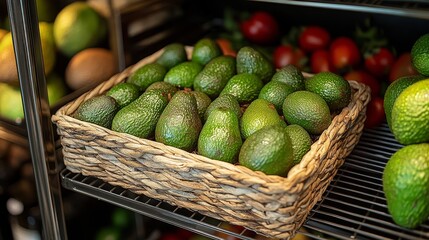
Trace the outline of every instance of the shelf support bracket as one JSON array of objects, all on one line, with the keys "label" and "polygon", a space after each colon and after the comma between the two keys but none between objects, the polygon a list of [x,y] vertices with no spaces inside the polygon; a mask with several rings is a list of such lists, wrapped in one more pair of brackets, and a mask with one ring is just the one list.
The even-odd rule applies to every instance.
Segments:
[{"label": "shelf support bracket", "polygon": [[61,188],[59,182],[59,171],[55,152],[55,148],[50,110],[48,102],[46,83],[44,72],[43,61],[36,6],[36,0],[7,0],[7,6],[11,24],[11,29],[16,60],[19,81],[21,90],[24,113],[28,136],[29,145],[33,166],[39,205],[41,212],[43,232],[43,239],[67,239],[63,208],[62,209]]}]

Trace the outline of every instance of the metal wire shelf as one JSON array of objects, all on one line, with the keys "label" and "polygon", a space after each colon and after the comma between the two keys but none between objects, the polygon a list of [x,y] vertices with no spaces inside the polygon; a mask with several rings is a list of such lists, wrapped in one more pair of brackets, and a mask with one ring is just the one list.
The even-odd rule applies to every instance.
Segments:
[{"label": "metal wire shelf", "polygon": [[[402,146],[393,137],[388,127],[385,124],[375,129],[366,129],[363,134],[358,144],[340,169],[323,196],[322,200],[316,204],[310,213],[304,226],[309,232],[302,233],[316,239],[336,238],[341,239],[429,239],[429,221],[414,230],[402,228],[394,224],[387,210],[381,179],[385,164],[392,154]],[[123,188],[113,186],[96,178],[73,173],[65,168],[61,173],[62,184],[65,188],[109,202],[155,219],[160,220],[214,239],[220,239],[219,234],[245,239],[255,239],[255,233],[245,229],[239,233],[223,227],[222,222],[189,210],[181,208],[144,196],[135,194]],[[316,234],[315,231],[324,234],[322,235]]]},{"label": "metal wire shelf", "polygon": [[371,13],[392,15],[425,19],[429,19],[429,2],[426,0],[407,0],[409,1],[401,0],[316,0],[305,1],[295,0],[251,0],[258,2],[267,2],[279,4],[286,4],[298,6],[312,7],[341,10],[362,12]]}]

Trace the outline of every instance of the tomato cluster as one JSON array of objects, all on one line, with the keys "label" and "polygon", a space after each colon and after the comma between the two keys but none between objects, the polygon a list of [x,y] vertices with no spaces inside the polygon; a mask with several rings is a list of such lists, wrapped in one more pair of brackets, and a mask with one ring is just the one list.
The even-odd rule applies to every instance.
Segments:
[{"label": "tomato cluster", "polygon": [[[301,70],[313,73],[328,71],[342,75],[346,80],[354,80],[368,85],[371,90],[371,100],[367,108],[367,114],[366,127],[371,128],[376,126],[385,121],[383,105],[383,95],[387,85],[400,77],[417,73],[412,65],[409,51],[398,55],[397,56],[390,46],[369,44],[367,42],[378,39],[359,39],[355,36],[334,36],[335,32],[321,26],[313,25],[295,27],[291,28],[290,32],[282,35],[282,27],[273,15],[267,12],[259,11],[252,13],[249,17],[238,22],[240,32],[245,44],[252,44],[270,49],[272,61],[275,67],[279,69],[289,64],[293,64]],[[224,51],[234,55],[231,45],[224,46]],[[294,28],[294,34],[290,34]],[[287,41],[283,40],[287,37]]]}]

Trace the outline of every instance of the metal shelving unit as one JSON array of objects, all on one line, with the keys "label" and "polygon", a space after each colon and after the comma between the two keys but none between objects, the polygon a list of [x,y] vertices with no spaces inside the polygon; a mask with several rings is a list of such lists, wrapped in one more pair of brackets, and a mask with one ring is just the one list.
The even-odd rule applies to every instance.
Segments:
[{"label": "metal shelving unit", "polygon": [[[386,123],[375,129],[365,129],[360,141],[338,172],[325,193],[322,199],[311,211],[304,225],[305,228],[326,234],[325,238],[311,233],[302,233],[317,239],[324,239],[329,236],[339,239],[429,239],[429,227],[427,223],[414,230],[405,229],[394,224],[387,211],[386,202],[382,188],[381,176],[385,165],[392,154],[402,147],[393,137]],[[222,233],[242,239],[255,239],[255,234],[247,229],[240,232],[233,232],[221,227],[221,221],[210,218],[189,210],[173,206],[163,202],[140,195],[135,194],[128,190],[108,184],[96,178],[73,173],[66,169],[61,172],[62,185],[66,188],[134,211],[142,214],[215,239],[219,239],[218,234]]]},{"label": "metal shelving unit", "polygon": [[[44,239],[67,239],[61,203],[61,197],[57,182],[60,174],[63,187],[134,211],[143,215],[169,223],[215,239],[223,239],[217,236],[221,233],[243,239],[255,239],[255,233],[248,230],[234,232],[222,226],[222,222],[182,208],[178,208],[157,200],[138,195],[124,189],[112,186],[97,179],[76,174],[64,169],[60,173],[52,150],[55,145],[52,138],[53,132],[49,109],[46,109],[46,82],[43,75],[43,63],[41,54],[38,27],[34,24],[37,20],[34,1],[8,0],[7,3],[11,21],[19,75],[23,97],[29,147],[34,165],[39,202],[41,206]],[[393,223],[388,213],[381,183],[382,172],[389,157],[401,146],[395,141],[386,125],[375,129],[365,131],[360,142],[341,168],[319,202],[310,213],[304,226],[310,230],[317,230],[325,235],[321,236],[310,233],[303,233],[317,239],[324,239],[328,237],[343,239],[429,239],[429,225],[425,224],[414,230],[409,230],[399,227]],[[414,18],[429,19],[429,2],[422,0],[406,1],[384,0],[368,1],[360,0],[304,1],[284,0],[252,0],[256,2],[262,2],[300,6],[393,15]],[[9,134],[11,129],[2,129]]]},{"label": "metal shelving unit", "polygon": [[406,1],[402,0],[318,0],[316,1],[312,0],[308,1],[292,0],[250,0],[257,2],[267,2],[271,3],[295,5],[296,6],[311,7],[331,9],[360,12],[391,15],[408,17],[425,19],[429,19],[429,2],[425,0],[410,0]]}]

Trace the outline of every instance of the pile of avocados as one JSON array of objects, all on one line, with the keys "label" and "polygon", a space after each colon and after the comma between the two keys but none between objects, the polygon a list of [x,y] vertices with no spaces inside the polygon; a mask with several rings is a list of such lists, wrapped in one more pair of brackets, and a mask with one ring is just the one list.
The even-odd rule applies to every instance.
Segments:
[{"label": "pile of avocados", "polygon": [[211,159],[240,165],[270,175],[286,176],[291,167],[299,163],[317,137],[330,126],[333,117],[350,103],[352,91],[349,83],[340,76],[330,72],[322,72],[305,79],[303,73],[292,64],[280,69],[275,69],[272,63],[257,50],[249,46],[241,48],[235,57],[224,55],[216,41],[209,38],[202,38],[195,44],[188,58],[184,45],[177,43],[168,44],[157,59],[140,67],[123,82],[116,85],[103,95],[96,96],[82,103],[72,117],[123,133],[155,141],[190,152],[202,155]]}]

